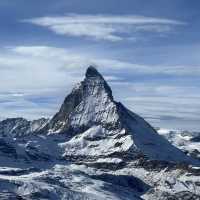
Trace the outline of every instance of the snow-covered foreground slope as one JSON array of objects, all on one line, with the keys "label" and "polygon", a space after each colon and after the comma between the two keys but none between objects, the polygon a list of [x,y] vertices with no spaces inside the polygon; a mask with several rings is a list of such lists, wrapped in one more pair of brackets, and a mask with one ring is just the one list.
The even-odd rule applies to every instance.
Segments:
[{"label": "snow-covered foreground slope", "polygon": [[81,200],[102,200],[106,199],[117,200],[128,200],[143,199],[152,200],[156,199],[161,200],[168,199],[178,199],[182,200],[187,199],[192,199],[196,200],[200,199],[199,195],[200,191],[199,176],[184,171],[179,169],[169,170],[167,168],[159,171],[150,171],[143,168],[137,167],[131,164],[119,170],[111,170],[98,168],[92,168],[85,165],[65,164],[57,164],[50,168],[29,168],[25,169],[13,168],[0,168],[0,195],[1,199],[34,199],[57,200],[74,200],[72,199]]},{"label": "snow-covered foreground slope", "polygon": [[86,73],[85,79],[73,89],[71,93],[67,96],[58,113],[50,120],[42,119],[31,122],[21,118],[10,119],[0,122],[0,199],[35,199],[70,200],[77,199],[98,200],[111,199],[115,200],[154,199],[200,199],[200,185],[199,178],[200,172],[198,160],[187,155],[173,145],[161,135],[160,135],[143,119],[114,100],[111,89],[98,71],[93,67],[89,67]]},{"label": "snow-covered foreground slope", "polygon": [[[78,166],[69,165],[69,166],[60,165],[56,165],[51,169],[45,170],[41,172],[38,172],[23,174],[19,176],[13,175],[10,176],[4,175],[0,175],[1,184],[0,189],[6,191],[7,195],[11,191],[15,191],[16,196],[26,199],[47,199],[52,200],[61,199],[66,200],[64,199],[74,200],[72,199],[80,200],[84,199],[91,200],[114,199],[118,200],[123,199],[125,200],[132,199],[134,200],[141,199],[137,194],[142,193],[138,191],[140,186],[142,190],[143,185],[135,187],[133,186],[140,181],[136,179],[130,180],[134,183],[128,187],[128,180],[124,180],[124,182],[117,184],[111,182],[115,180],[114,179],[109,182],[104,181],[103,176],[94,175],[90,175],[83,171],[76,169]],[[1,168],[0,173],[1,174]]]}]

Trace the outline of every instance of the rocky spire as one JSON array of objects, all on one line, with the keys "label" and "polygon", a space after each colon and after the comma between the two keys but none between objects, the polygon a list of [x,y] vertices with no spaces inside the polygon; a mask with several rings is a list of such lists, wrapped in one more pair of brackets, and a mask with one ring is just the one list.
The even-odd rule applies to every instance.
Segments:
[{"label": "rocky spire", "polygon": [[112,93],[111,89],[103,77],[97,70],[94,66],[89,66],[86,71],[85,78],[82,82],[74,87],[72,91],[65,99],[59,111],[50,121],[46,128],[51,132],[71,132],[69,133],[80,131],[80,129],[83,130],[95,124],[100,124],[107,127],[113,127],[117,125],[119,117],[117,111],[117,107],[113,99]]},{"label": "rocky spire", "polygon": [[94,66],[89,66],[86,71],[85,78],[82,84],[87,87],[91,89],[93,92],[97,91],[95,92],[99,91],[103,92],[103,91],[108,94],[109,98],[113,100],[112,91],[110,87],[106,81],[105,81],[103,77],[97,70]]},{"label": "rocky spire", "polygon": [[86,78],[95,78],[99,77],[100,78],[104,78],[102,76],[97,70],[94,66],[89,66],[86,71],[86,75],[85,73]]}]

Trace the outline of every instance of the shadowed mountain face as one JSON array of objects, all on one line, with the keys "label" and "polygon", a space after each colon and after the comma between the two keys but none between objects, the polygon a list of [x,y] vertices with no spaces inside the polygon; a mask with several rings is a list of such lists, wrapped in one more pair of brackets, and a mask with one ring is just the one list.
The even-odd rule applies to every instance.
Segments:
[{"label": "shadowed mountain face", "polygon": [[51,134],[62,133],[68,136],[69,140],[61,145],[65,150],[65,157],[78,159],[86,157],[87,158],[107,157],[111,156],[115,158],[128,157],[131,159],[135,159],[140,155],[152,160],[161,160],[179,162],[196,162],[171,144],[161,136],[142,118],[127,109],[120,103],[114,101],[111,89],[103,77],[94,67],[90,66],[87,70],[83,81],[75,86],[71,93],[67,96],[58,113],[49,121],[44,128],[40,130],[40,133]]}]

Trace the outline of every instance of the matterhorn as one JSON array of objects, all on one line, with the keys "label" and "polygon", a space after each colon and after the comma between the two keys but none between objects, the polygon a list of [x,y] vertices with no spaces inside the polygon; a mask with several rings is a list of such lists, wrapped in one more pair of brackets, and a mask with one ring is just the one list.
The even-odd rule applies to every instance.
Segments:
[{"label": "matterhorn", "polygon": [[84,80],[76,85],[65,99],[59,111],[50,119],[42,119],[31,121],[21,118],[9,119],[0,121],[0,199],[9,199],[74,200],[105,200],[109,199],[116,200],[139,200],[144,199],[148,200],[187,199],[200,199],[200,183],[199,185],[200,164],[199,160],[186,155],[183,151],[173,145],[156,131],[152,126],[141,117],[128,109],[121,103],[115,101],[110,87],[95,67],[91,66],[86,71]]}]

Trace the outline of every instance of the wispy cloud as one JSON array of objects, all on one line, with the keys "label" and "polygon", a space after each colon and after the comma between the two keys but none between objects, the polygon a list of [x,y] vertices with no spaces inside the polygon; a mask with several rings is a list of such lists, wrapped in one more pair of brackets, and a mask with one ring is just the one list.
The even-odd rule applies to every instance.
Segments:
[{"label": "wispy cloud", "polygon": [[48,28],[49,29],[57,34],[69,36],[82,37],[86,37],[98,40],[105,40],[114,42],[119,41],[126,39],[132,39],[135,32],[140,32],[167,33],[171,31],[175,26],[185,25],[187,23],[176,20],[161,18],[150,17],[129,15],[80,15],[72,14],[70,15],[61,16],[53,17],[49,16],[23,20],[22,22],[25,22]]},{"label": "wispy cloud", "polygon": [[84,72],[83,71],[88,65],[93,64],[97,65],[103,72],[107,72],[111,69],[115,70],[115,72],[120,72],[126,70],[128,74],[128,72],[134,72],[134,74],[144,74],[163,75],[186,76],[200,76],[200,66],[171,65],[144,65],[125,61],[116,59],[108,58],[104,58],[93,55],[84,54],[83,52],[74,52],[69,49],[51,47],[47,46],[19,46],[8,49],[11,54],[12,51],[14,59],[9,59],[6,57],[0,57],[0,62],[3,67],[6,64],[10,66],[14,65],[25,66],[45,66],[50,70],[53,65],[52,70],[58,69],[61,70],[68,70],[68,72],[75,73],[79,67],[81,69],[80,73]]}]

